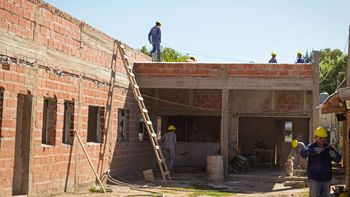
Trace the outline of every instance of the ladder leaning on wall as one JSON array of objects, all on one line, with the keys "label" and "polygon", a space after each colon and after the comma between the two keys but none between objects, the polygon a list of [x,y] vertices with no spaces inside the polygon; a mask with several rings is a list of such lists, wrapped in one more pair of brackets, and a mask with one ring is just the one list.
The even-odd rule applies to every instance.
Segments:
[{"label": "ladder leaning on wall", "polygon": [[157,139],[158,137],[154,130],[152,123],[148,114],[148,111],[144,103],[144,100],[141,94],[135,78],[135,75],[132,70],[133,68],[129,63],[129,59],[125,52],[125,45],[123,45],[119,40],[118,42],[118,46],[121,56],[128,78],[130,82],[130,86],[132,90],[134,96],[138,105],[144,121],[148,134],[150,138],[151,142],[159,167],[164,182],[166,182],[167,177],[170,181],[171,179],[170,172],[167,167],[165,158],[164,157],[160,147]]}]

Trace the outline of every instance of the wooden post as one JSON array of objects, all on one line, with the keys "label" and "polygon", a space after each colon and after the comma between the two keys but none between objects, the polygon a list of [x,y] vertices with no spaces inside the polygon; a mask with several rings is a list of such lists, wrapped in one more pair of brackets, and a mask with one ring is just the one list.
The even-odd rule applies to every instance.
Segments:
[{"label": "wooden post", "polygon": [[345,181],[346,189],[349,189],[350,187],[350,183],[349,160],[349,132],[350,126],[349,128],[350,122],[350,111],[346,111],[346,120],[344,121],[343,122],[343,143],[342,155],[343,159],[343,166],[345,170]]},{"label": "wooden post", "polygon": [[103,185],[93,165],[88,154],[87,153],[86,149],[85,149],[81,139],[78,133],[76,131],[75,133],[83,151],[87,159],[92,170],[95,175],[95,176],[99,183],[104,193],[106,193],[105,187]]},{"label": "wooden post", "polygon": [[[350,113],[348,110],[346,113],[346,121],[344,121],[343,130],[343,150],[344,150],[343,155],[343,159],[345,171],[346,178],[345,176],[346,188],[346,189],[350,190],[350,176],[349,153],[349,134],[350,126],[349,128],[350,122]],[[347,87],[350,87],[350,26],[349,26],[348,45],[348,50],[347,69]]]},{"label": "wooden post", "polygon": [[347,87],[350,87],[350,27],[349,25],[349,29],[348,42],[348,52],[347,67],[347,82],[346,80],[347,84],[346,82]]},{"label": "wooden post", "polygon": [[221,154],[223,157],[224,167],[224,171],[225,177],[228,173],[228,139],[229,125],[228,127],[229,122],[228,113],[229,101],[228,97],[229,95],[229,91],[227,85],[227,65],[222,65],[223,70],[222,73],[222,102],[221,127],[220,144],[221,150]]},{"label": "wooden post", "polygon": [[[310,136],[312,136],[313,132],[319,125],[319,111],[320,110],[316,109],[319,104],[320,101],[319,96],[319,70],[320,52],[318,51],[314,51],[313,54],[313,64],[312,62],[313,68],[313,79],[312,102],[313,109],[312,120],[312,127],[310,132]],[[310,142],[312,139],[311,137]]]}]

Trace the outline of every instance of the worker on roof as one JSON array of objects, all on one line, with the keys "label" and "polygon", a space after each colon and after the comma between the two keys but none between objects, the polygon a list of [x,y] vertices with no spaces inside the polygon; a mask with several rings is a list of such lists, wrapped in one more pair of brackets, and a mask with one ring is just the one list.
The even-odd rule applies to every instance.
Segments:
[{"label": "worker on roof", "polygon": [[175,159],[175,153],[177,141],[176,133],[175,135],[176,127],[173,125],[169,125],[168,130],[168,132],[163,135],[161,139],[161,144],[163,149],[164,155],[166,159],[167,165],[169,169],[169,170],[173,170],[173,167]]},{"label": "worker on roof", "polygon": [[157,21],[155,26],[151,28],[151,29],[148,35],[148,39],[153,48],[152,47],[152,52],[151,50],[150,55],[152,59],[153,62],[154,60],[154,53],[157,52],[157,59],[160,63],[161,61],[161,54],[160,50],[161,36],[161,22]]},{"label": "worker on roof", "polygon": [[191,56],[185,61],[188,62],[196,62],[197,61],[195,57]]},{"label": "worker on roof", "polygon": [[297,62],[295,63],[305,63],[305,61],[302,56],[303,56],[301,52],[299,52],[301,51],[297,52]]},{"label": "worker on roof", "polygon": [[315,141],[304,148],[301,152],[301,157],[308,158],[307,167],[307,173],[309,184],[310,197],[328,197],[330,194],[330,182],[332,178],[332,166],[331,162],[334,161],[339,163],[341,159],[341,155],[332,147],[326,142],[328,135],[326,129],[322,127],[317,127],[319,128],[315,129],[314,136]]},{"label": "worker on roof", "polygon": [[272,51],[271,56],[272,56],[268,63],[277,63],[277,58],[276,60],[277,53],[273,52]]}]

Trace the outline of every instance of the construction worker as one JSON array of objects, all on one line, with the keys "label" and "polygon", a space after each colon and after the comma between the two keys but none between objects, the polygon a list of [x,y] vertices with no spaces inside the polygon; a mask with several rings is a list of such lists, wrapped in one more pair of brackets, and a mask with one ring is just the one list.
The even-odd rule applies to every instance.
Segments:
[{"label": "construction worker", "polygon": [[194,58],[196,57],[191,56],[185,61],[188,62],[195,62],[198,61]]},{"label": "construction worker", "polygon": [[304,148],[301,152],[301,156],[308,159],[307,168],[307,172],[309,184],[310,197],[328,197],[330,194],[330,182],[332,178],[332,166],[331,162],[334,161],[339,163],[341,159],[341,156],[334,148],[327,144],[326,140],[328,135],[326,129],[322,127],[317,127],[319,128],[315,129],[314,136],[315,141]]},{"label": "construction worker", "polygon": [[169,170],[173,170],[173,167],[175,159],[175,155],[176,145],[177,141],[175,131],[176,131],[176,127],[173,125],[169,125],[168,130],[168,132],[163,135],[161,139],[161,142],[162,146],[165,156]]},{"label": "construction worker", "polygon": [[276,58],[277,54],[274,52],[271,53],[272,58],[270,59],[268,63],[277,63],[277,59]]},{"label": "construction worker", "polygon": [[152,52],[151,50],[150,55],[152,59],[153,62],[154,60],[154,53],[157,52],[157,59],[160,63],[161,61],[160,45],[161,41],[161,22],[157,21],[155,26],[151,28],[151,29],[148,35],[148,39],[153,48],[152,47]]},{"label": "construction worker", "polygon": [[305,63],[305,61],[302,57],[302,54],[299,50],[299,52],[297,52],[297,62],[295,63]]},{"label": "construction worker", "polygon": [[288,158],[293,157],[294,157],[294,168],[301,168],[305,169],[307,166],[306,160],[304,158],[303,159],[299,153],[306,148],[303,142],[298,142],[298,140],[297,139],[293,139],[291,143],[291,147],[292,147],[290,152]]}]

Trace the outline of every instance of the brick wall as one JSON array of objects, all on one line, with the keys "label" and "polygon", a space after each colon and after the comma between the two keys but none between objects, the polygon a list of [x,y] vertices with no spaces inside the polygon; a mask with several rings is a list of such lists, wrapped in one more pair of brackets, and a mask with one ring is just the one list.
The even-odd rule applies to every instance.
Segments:
[{"label": "brick wall", "polygon": [[[150,167],[152,154],[149,142],[138,142],[138,110],[133,97],[128,90],[128,81],[118,53],[115,66],[111,67],[113,60],[113,52],[116,51],[115,39],[101,32],[69,15],[64,13],[44,2],[37,0],[0,0],[0,69],[0,86],[4,88],[3,97],[3,115],[1,128],[2,136],[0,143],[0,196],[11,196],[14,158],[15,148],[17,93],[33,95],[33,115],[34,123],[32,127],[31,177],[30,192],[36,196],[46,196],[50,193],[59,193],[65,191],[72,191],[77,187],[91,185],[95,180],[87,161],[75,136],[73,146],[61,142],[64,124],[64,101],[72,101],[74,105],[73,129],[78,132],[97,171],[101,174],[111,166],[113,173],[134,172],[139,175],[139,171]],[[117,76],[116,88],[114,88],[113,113],[100,120],[106,122],[103,134],[104,143],[86,143],[87,137],[88,105],[99,106],[107,108],[108,100],[112,98],[108,95],[111,72],[111,68],[116,70]],[[55,135],[53,136],[55,141],[53,145],[41,145],[44,98],[56,98],[57,102]],[[116,138],[117,134],[118,108],[125,108],[130,110],[131,114],[130,139],[128,143],[119,143]],[[127,53],[130,57],[131,62],[138,61],[149,61],[148,57],[127,46]],[[106,109],[104,114],[108,114]]]}]

